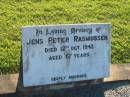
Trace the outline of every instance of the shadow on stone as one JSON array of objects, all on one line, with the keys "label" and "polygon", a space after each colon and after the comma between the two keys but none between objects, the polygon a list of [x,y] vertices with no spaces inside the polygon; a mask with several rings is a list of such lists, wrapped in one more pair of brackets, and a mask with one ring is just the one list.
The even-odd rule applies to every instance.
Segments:
[{"label": "shadow on stone", "polygon": [[[44,93],[44,94],[42,93],[36,94],[29,96],[30,95],[26,96],[23,97],[106,97],[105,93],[104,95],[105,91],[108,91],[112,89],[113,90],[120,87],[130,85],[130,81],[128,80],[124,80],[126,81],[121,81],[107,82],[99,84],[92,84],[90,85],[77,87],[65,89],[53,90],[49,90],[49,92],[48,93]],[[11,93],[9,94],[1,94],[0,97],[19,97],[17,93]]]},{"label": "shadow on stone", "polygon": [[10,93],[8,94],[0,94],[0,97],[18,97],[16,93]]}]

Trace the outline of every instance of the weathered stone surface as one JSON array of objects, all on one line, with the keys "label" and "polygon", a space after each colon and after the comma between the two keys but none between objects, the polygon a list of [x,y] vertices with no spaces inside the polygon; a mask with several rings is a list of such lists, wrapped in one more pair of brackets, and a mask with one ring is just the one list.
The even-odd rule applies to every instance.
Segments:
[{"label": "weathered stone surface", "polygon": [[23,67],[23,86],[26,87],[44,85],[44,86],[48,85],[65,83],[70,82],[82,81],[87,80],[91,80],[103,78],[108,77],[110,74],[110,67],[109,69],[111,62],[111,24],[107,23],[87,23],[85,24],[72,24],[50,25],[44,25],[30,26],[26,26],[22,28],[22,60],[23,64],[21,64]]},{"label": "weathered stone surface", "polygon": [[[124,64],[120,65],[118,64],[115,64],[111,65],[111,76],[109,78],[105,79],[105,82],[112,81],[121,80],[125,80],[130,79],[130,64]],[[0,78],[0,94],[11,93],[14,93],[16,91],[16,87],[18,78],[18,74],[15,74],[11,75],[1,75]],[[41,89],[39,88],[38,88],[39,90]],[[116,86],[116,81],[115,84]],[[15,94],[11,94],[13,95]]]}]

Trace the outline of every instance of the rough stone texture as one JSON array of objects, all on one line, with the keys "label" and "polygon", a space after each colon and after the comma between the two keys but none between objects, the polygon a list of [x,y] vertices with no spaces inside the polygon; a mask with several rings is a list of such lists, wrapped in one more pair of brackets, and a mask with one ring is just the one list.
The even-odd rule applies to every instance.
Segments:
[{"label": "rough stone texture", "polygon": [[0,75],[0,94],[7,93],[15,92],[18,79],[18,74],[12,74],[10,75]]},{"label": "rough stone texture", "polygon": [[119,80],[130,79],[130,64],[120,64],[122,65],[118,64],[114,64],[112,65],[111,66],[111,70],[110,68],[111,74],[110,73],[111,76],[110,77],[105,79],[104,81],[110,81]]},{"label": "rough stone texture", "polygon": [[105,97],[130,97],[130,85],[127,86],[127,85],[123,86],[122,86],[115,89],[112,89],[105,91],[104,95],[105,93]]}]

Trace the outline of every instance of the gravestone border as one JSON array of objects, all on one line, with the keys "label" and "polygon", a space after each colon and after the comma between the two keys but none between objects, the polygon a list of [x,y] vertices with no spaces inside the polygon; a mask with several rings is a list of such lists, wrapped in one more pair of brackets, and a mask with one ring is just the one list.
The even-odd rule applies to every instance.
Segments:
[{"label": "gravestone border", "polygon": [[[23,59],[22,54],[22,47],[21,49],[20,64],[19,76],[16,90],[16,94],[17,92],[21,97],[25,95],[30,95],[42,93],[43,94],[47,95],[51,94],[49,95],[55,95],[52,93],[50,93],[54,90],[58,90],[62,88],[69,88],[83,86],[94,84],[102,83],[103,81],[103,79],[90,80],[78,81],[72,82],[68,82],[57,84],[43,85],[39,86],[41,85],[38,86],[24,87],[23,82],[23,68],[22,57]],[[89,23],[92,24],[101,24],[99,23]],[[111,24],[109,23],[100,23],[103,24]]]}]

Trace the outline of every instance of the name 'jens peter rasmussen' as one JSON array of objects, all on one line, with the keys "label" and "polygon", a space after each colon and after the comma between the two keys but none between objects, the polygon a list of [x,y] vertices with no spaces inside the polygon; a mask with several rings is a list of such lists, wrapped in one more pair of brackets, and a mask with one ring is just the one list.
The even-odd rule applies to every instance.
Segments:
[{"label": "name 'jens peter rasmussen'", "polygon": [[[79,29],[73,28],[73,31],[71,28],[71,34],[75,34],[74,35],[71,41],[78,42],[91,41],[97,41],[104,40],[108,40],[108,36],[104,35],[99,35],[95,36],[97,35],[93,36],[91,35],[91,31],[93,30],[89,29]],[[48,43],[52,43],[50,44],[55,43],[53,44],[58,43],[62,43],[69,42],[70,40],[70,38],[69,36],[66,36],[66,30],[64,29],[63,31],[62,29],[58,30],[54,29],[55,30],[51,30],[49,34],[50,34],[50,36],[48,38]],[[43,44],[43,39],[41,38],[42,39],[37,38],[39,39],[29,39],[28,43],[26,44],[29,45],[31,44],[32,45],[40,44]],[[88,32],[89,34],[90,35],[83,36],[79,36],[75,35],[77,33],[81,33],[82,32]],[[54,36],[52,37],[51,35],[55,35],[56,34],[61,34],[65,36],[62,36],[58,37]],[[36,32],[37,34],[38,30],[36,30]],[[40,32],[41,34],[41,29]],[[48,31],[47,32],[48,34]]]}]

